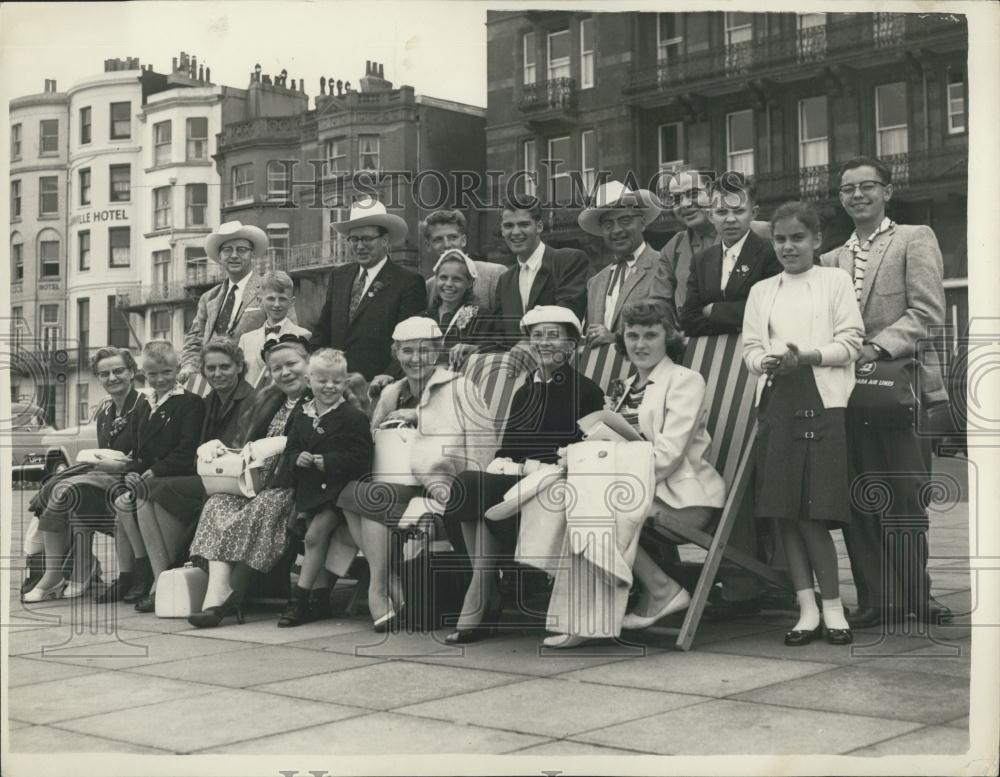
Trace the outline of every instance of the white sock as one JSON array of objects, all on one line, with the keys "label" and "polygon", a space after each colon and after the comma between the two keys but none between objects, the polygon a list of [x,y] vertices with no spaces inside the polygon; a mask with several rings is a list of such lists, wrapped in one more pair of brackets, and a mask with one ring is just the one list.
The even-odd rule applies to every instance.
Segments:
[{"label": "white sock", "polygon": [[820,611],[816,604],[814,590],[810,588],[796,591],[796,597],[798,601],[800,612],[799,619],[792,630],[805,631],[810,631],[816,629],[820,624]]},{"label": "white sock", "polygon": [[840,597],[833,599],[822,599],[822,619],[825,626],[830,629],[849,629],[850,627],[844,615],[843,606]]}]

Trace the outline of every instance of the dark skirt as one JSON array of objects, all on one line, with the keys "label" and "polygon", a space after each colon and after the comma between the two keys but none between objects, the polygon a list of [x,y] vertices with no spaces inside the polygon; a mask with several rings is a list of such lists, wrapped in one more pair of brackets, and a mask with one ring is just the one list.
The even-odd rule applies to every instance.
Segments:
[{"label": "dark skirt", "polygon": [[503,551],[512,553],[517,543],[520,519],[519,513],[503,520],[488,520],[484,516],[488,509],[503,501],[503,495],[521,479],[517,476],[488,473],[470,470],[462,473],[456,479],[444,517],[444,523],[450,541],[458,553],[468,556],[461,528],[462,523],[473,522],[485,524],[487,530],[499,540]]},{"label": "dark skirt", "polygon": [[28,506],[39,517],[39,530],[55,532],[65,531],[70,525],[114,535],[116,517],[113,507],[115,498],[125,490],[123,475],[101,472],[86,463],[73,467],[47,480]]},{"label": "dark skirt", "polygon": [[785,375],[775,376],[762,393],[758,412],[757,463],[757,516],[803,521],[822,521],[834,529],[850,522],[850,505],[844,408],[824,408],[811,367],[803,367]]},{"label": "dark skirt", "polygon": [[145,490],[140,496],[160,506],[180,521],[190,525],[198,520],[202,507],[207,497],[201,478],[195,474],[190,476],[175,476],[155,477],[146,481]]}]

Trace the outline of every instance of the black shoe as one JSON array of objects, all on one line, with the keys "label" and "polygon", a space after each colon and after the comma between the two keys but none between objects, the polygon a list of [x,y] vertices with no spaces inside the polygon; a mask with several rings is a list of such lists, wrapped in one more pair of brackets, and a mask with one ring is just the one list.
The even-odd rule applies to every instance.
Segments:
[{"label": "black shoe", "polygon": [[242,597],[234,590],[222,604],[212,607],[206,608],[201,612],[192,614],[187,618],[190,624],[198,628],[207,628],[219,626],[224,618],[230,614],[235,614],[237,623],[241,624],[245,623],[242,608]]},{"label": "black shoe", "polygon": [[331,588],[322,588],[310,590],[309,601],[310,616],[314,620],[321,620],[331,618],[333,615],[331,605]]},{"label": "black shoe", "polygon": [[866,628],[885,624],[898,623],[902,621],[902,614],[896,607],[878,608],[871,606],[851,611],[847,618],[849,625],[853,628]]},{"label": "black shoe", "polygon": [[121,601],[126,593],[131,587],[135,583],[133,573],[129,572],[122,572],[117,579],[110,584],[93,595],[93,600],[102,603],[107,603]]},{"label": "black shoe", "polygon": [[704,609],[703,617],[707,620],[712,621],[721,621],[757,615],[762,611],[761,602],[759,598],[745,600],[729,601],[720,599]]},{"label": "black shoe", "polygon": [[155,612],[155,593],[149,593],[135,604],[134,611],[141,613],[151,613]]},{"label": "black shoe", "polygon": [[294,627],[307,623],[311,620],[308,591],[295,586],[289,599],[276,625],[281,628]]},{"label": "black shoe", "polygon": [[492,636],[496,633],[502,614],[502,605],[497,605],[485,613],[481,622],[476,626],[469,628],[460,628],[445,637],[445,643],[450,644],[466,644],[478,641]]},{"label": "black shoe", "polygon": [[785,646],[804,646],[809,644],[815,639],[822,637],[823,628],[822,623],[813,630],[792,630],[786,633],[784,639]]},{"label": "black shoe", "polygon": [[825,634],[827,643],[833,645],[846,645],[853,643],[853,634],[851,629],[833,629],[827,628]]},{"label": "black shoe", "polygon": [[919,607],[914,614],[919,622],[935,625],[939,624],[948,623],[953,620],[953,614],[949,607],[939,602],[932,597],[929,597],[927,605],[923,607]]},{"label": "black shoe", "polygon": [[121,599],[127,603],[137,603],[148,595],[154,581],[153,572],[148,557],[136,559],[135,569],[133,573],[133,583]]}]

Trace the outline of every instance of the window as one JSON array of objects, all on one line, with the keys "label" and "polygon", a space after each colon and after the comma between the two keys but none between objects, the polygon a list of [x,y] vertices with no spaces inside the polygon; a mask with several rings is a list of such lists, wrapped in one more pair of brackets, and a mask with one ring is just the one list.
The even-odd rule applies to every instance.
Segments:
[{"label": "window", "polygon": [[207,256],[203,248],[195,247],[185,247],[185,282],[190,285],[194,285],[203,282],[207,276]]},{"label": "window", "polygon": [[204,117],[193,117],[187,119],[186,159],[189,161],[204,160],[208,159],[208,119]]},{"label": "window", "polygon": [[[23,319],[23,308],[19,306],[12,308],[11,317],[11,335],[15,349],[21,347],[26,333],[26,325]],[[12,400],[16,402],[19,396],[19,391],[15,396],[13,383],[12,386]]]},{"label": "window", "polygon": [[267,163],[267,195],[269,199],[278,200],[283,200],[289,197],[290,193],[289,179],[286,166],[281,160],[272,160]]},{"label": "window", "polygon": [[169,164],[171,160],[171,144],[172,130],[170,121],[157,122],[153,127],[154,141],[154,152],[153,165],[162,165]]},{"label": "window", "polygon": [[807,62],[819,60],[826,56],[826,13],[806,13],[796,15],[798,34],[797,46],[798,62]]},{"label": "window", "polygon": [[22,151],[22,124],[14,124],[11,128],[11,160],[16,160],[20,159]]},{"label": "window", "polygon": [[23,244],[19,236],[15,236],[12,240],[11,249],[11,256],[12,278],[13,282],[18,283],[23,281],[24,273]]},{"label": "window", "polygon": [[61,277],[60,243],[58,240],[40,241],[40,277],[42,280],[51,279],[57,279]]},{"label": "window", "polygon": [[662,171],[674,169],[684,164],[683,143],[683,123],[677,122],[659,126],[658,139],[658,169]]},{"label": "window", "polygon": [[881,157],[908,153],[908,135],[906,101],[906,87],[904,81],[878,86],[875,91],[876,113],[876,155]]},{"label": "window", "polygon": [[61,333],[61,328],[59,324],[59,305],[39,305],[40,321],[40,329],[42,336],[42,345],[44,350],[54,350],[60,347]]},{"label": "window", "polygon": [[949,69],[948,74],[947,96],[948,104],[947,110],[948,116],[948,134],[954,134],[964,133],[966,129],[965,108],[965,86],[964,72],[960,69]]},{"label": "window", "polygon": [[380,162],[380,137],[377,135],[358,135],[359,149],[359,170],[377,170],[381,169]]},{"label": "window", "polygon": [[[83,298],[77,300],[77,323],[79,358],[79,364],[81,368],[87,363],[89,347],[90,317],[90,309],[89,298]],[[86,409],[84,409],[84,415],[81,417],[86,417]]]},{"label": "window", "polygon": [[532,139],[524,141],[523,148],[523,159],[524,163],[523,168],[526,174],[524,181],[524,193],[529,196],[536,196],[537,188],[537,169],[538,165],[536,140]]},{"label": "window", "polygon": [[119,227],[117,228],[109,228],[108,232],[109,244],[109,267],[114,268],[130,266],[130,227]]},{"label": "window", "polygon": [[580,82],[581,88],[591,88],[594,84],[594,54],[593,31],[593,19],[589,18],[580,21]]},{"label": "window", "polygon": [[81,108],[79,112],[80,130],[80,144],[87,144],[91,142],[92,110],[90,106]]},{"label": "window", "polygon": [[109,197],[110,202],[126,202],[130,201],[130,165],[126,164],[124,165],[111,165],[109,168],[110,190]]},{"label": "window", "polygon": [[326,140],[325,145],[326,169],[325,175],[330,175],[342,172],[347,172],[347,157],[346,140],[342,138]]},{"label": "window", "polygon": [[85,230],[77,233],[78,241],[78,266],[80,271],[86,271],[90,269],[91,263],[91,235],[89,230]]},{"label": "window", "polygon": [[186,227],[206,226],[207,198],[208,185],[203,183],[198,184],[188,184],[185,188],[186,210]]},{"label": "window", "polygon": [[547,37],[547,79],[570,78],[570,39],[569,30],[566,29],[550,33]]},{"label": "window", "polygon": [[283,267],[288,255],[290,244],[289,228],[287,224],[269,224],[266,229],[269,241],[269,253],[271,260],[271,268]]},{"label": "window", "polygon": [[827,98],[822,96],[799,100],[798,108],[800,189],[800,196],[804,199],[815,199],[828,191],[829,177],[828,163],[829,159]]},{"label": "window", "polygon": [[90,205],[91,201],[91,169],[85,168],[79,171],[79,204],[82,206]]},{"label": "window", "polygon": [[153,339],[170,339],[171,323],[171,310],[162,310],[160,311],[154,311],[152,317],[152,335]]},{"label": "window", "polygon": [[21,216],[21,180],[13,180],[11,183],[11,195],[10,199],[11,207],[11,220],[19,220]]},{"label": "window", "polygon": [[171,254],[170,250],[154,251],[152,255],[153,265],[153,284],[155,289],[165,291],[169,281],[169,273]]},{"label": "window", "polygon": [[595,130],[586,130],[581,133],[581,176],[583,184],[588,193],[593,192],[596,180],[596,157],[595,134]]},{"label": "window", "polygon": [[39,179],[39,216],[57,214],[59,207],[58,184],[58,177],[54,176],[44,176]]},{"label": "window", "polygon": [[[89,384],[77,384],[78,396],[78,413],[77,417],[79,425],[84,425],[89,419]],[[84,359],[82,352],[80,363],[84,364]]]},{"label": "window", "polygon": [[153,226],[154,230],[167,229],[171,226],[171,186],[158,187],[153,190]]},{"label": "window", "polygon": [[524,35],[522,40],[523,46],[523,66],[524,74],[523,83],[526,85],[531,85],[535,83],[537,78],[535,40],[535,35],[532,31]]},{"label": "window", "polygon": [[752,61],[752,14],[740,12],[726,12],[724,15],[725,21],[726,67],[727,76],[732,76],[744,73],[749,69]]},{"label": "window", "polygon": [[547,166],[550,184],[549,191],[554,202],[561,203],[569,202],[571,194],[571,183],[568,171],[570,151],[570,137],[561,137],[548,140],[548,153]]},{"label": "window", "polygon": [[754,147],[753,114],[750,110],[727,114],[727,169],[750,175],[754,175]]},{"label": "window", "polygon": [[128,323],[124,313],[117,308],[117,299],[116,295],[108,295],[107,300],[107,310],[108,332],[107,342],[109,346],[124,348],[130,347],[130,335]]},{"label": "window", "polygon": [[57,154],[59,150],[58,143],[58,128],[59,124],[58,119],[40,120],[40,132],[39,151],[41,155],[52,154]]},{"label": "window", "polygon": [[680,29],[681,22],[683,17],[679,14],[669,13],[657,13],[657,58],[661,71],[681,55],[683,40]]},{"label": "window", "polygon": [[253,169],[252,164],[246,164],[236,165],[231,168],[231,186],[232,202],[252,201],[253,197]]},{"label": "window", "polygon": [[130,125],[131,115],[130,102],[119,102],[110,104],[110,137],[112,140],[119,139],[128,139],[131,135],[131,129]]}]

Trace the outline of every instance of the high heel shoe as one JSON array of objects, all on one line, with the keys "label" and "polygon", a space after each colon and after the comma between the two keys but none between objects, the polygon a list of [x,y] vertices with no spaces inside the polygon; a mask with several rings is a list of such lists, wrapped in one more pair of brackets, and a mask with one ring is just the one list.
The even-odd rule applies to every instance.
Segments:
[{"label": "high heel shoe", "polygon": [[375,633],[383,633],[394,632],[400,620],[401,610],[399,611],[390,608],[390,610],[378,619],[373,622],[373,629]]},{"label": "high heel shoe", "polygon": [[66,580],[62,579],[55,584],[47,588],[43,588],[36,584],[34,588],[27,592],[22,597],[22,602],[27,603],[35,603],[47,600],[52,600],[62,598],[67,584]]},{"label": "high heel shoe", "polygon": [[219,605],[205,608],[200,612],[189,615],[187,621],[197,628],[207,628],[219,626],[224,618],[230,614],[235,614],[237,623],[242,625],[245,621],[242,609],[242,597],[235,590]]},{"label": "high heel shoe", "polygon": [[500,619],[502,615],[502,605],[498,604],[485,613],[480,623],[470,628],[458,628],[453,632],[445,637],[445,643],[450,644],[466,644],[478,641],[492,636],[497,632]]},{"label": "high heel shoe", "polygon": [[588,641],[587,637],[569,634],[559,634],[547,637],[543,641],[543,645],[550,648],[563,649],[576,647],[583,644]]},{"label": "high heel shoe", "polygon": [[812,630],[792,630],[786,633],[784,639],[785,646],[804,646],[810,644],[813,640],[821,637],[823,632],[823,625],[821,624]]},{"label": "high heel shoe", "polygon": [[99,561],[93,557],[90,571],[86,579],[82,582],[78,582],[71,580],[67,583],[63,593],[63,598],[75,598],[83,595],[90,587],[93,582],[98,578],[100,569]]}]

